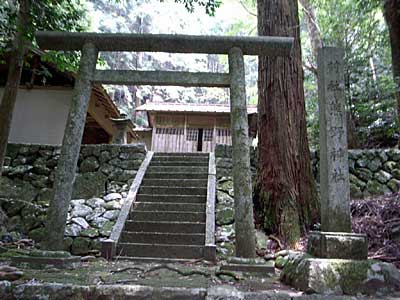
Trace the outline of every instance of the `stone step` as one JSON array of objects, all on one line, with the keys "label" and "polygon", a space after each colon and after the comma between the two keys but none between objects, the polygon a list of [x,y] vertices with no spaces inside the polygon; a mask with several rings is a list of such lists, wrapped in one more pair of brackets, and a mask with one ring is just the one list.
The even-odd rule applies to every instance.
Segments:
[{"label": "stone step", "polygon": [[175,195],[197,195],[206,196],[207,194],[207,188],[205,187],[168,187],[148,186],[142,185],[139,189],[139,194],[154,194]]},{"label": "stone step", "polygon": [[[142,257],[122,256],[118,256],[118,260],[120,261],[121,260],[132,261],[140,263],[161,263],[168,264],[173,263],[171,264],[178,263],[195,263],[199,261],[196,259],[189,259],[171,258],[151,257]],[[186,300],[190,298],[184,298]],[[204,300],[204,297],[200,299]]]},{"label": "stone step", "polygon": [[176,233],[205,233],[205,223],[185,222],[158,222],[142,221],[138,221],[128,220],[125,225],[125,231],[142,232],[155,232]]},{"label": "stone step", "polygon": [[187,259],[202,258],[203,256],[203,246],[191,245],[179,245],[157,244],[126,243],[119,243],[117,249],[118,254],[123,256],[144,257],[148,257],[150,254],[152,257],[173,258],[189,258]]},{"label": "stone step", "polygon": [[190,212],[168,211],[138,211],[134,210],[130,215],[130,219],[136,221],[144,221],[155,222],[159,221],[164,222],[205,222],[206,218],[205,212]]},{"label": "stone step", "polygon": [[186,211],[193,212],[205,212],[206,208],[206,204],[188,203],[174,203],[154,202],[135,202],[134,207],[134,211],[171,211],[188,212]]},{"label": "stone step", "polygon": [[186,203],[201,204],[205,204],[206,202],[206,196],[204,195],[170,195],[160,194],[154,193],[156,194],[149,194],[141,193],[137,195],[136,201],[139,202],[148,202],[169,203]]},{"label": "stone step", "polygon": [[174,172],[146,172],[144,179],[150,178],[159,179],[207,179],[209,174],[205,173],[194,173]]},{"label": "stone step", "polygon": [[209,155],[208,153],[196,152],[169,152],[171,153],[165,152],[156,152],[155,154],[154,152],[153,158],[160,157],[178,156],[197,157],[208,157]]},{"label": "stone step", "polygon": [[208,162],[207,161],[203,162],[180,160],[182,161],[171,161],[157,160],[155,161],[151,161],[150,166],[164,166],[183,167],[192,167],[197,166],[206,167],[208,166]]},{"label": "stone step", "polygon": [[271,264],[266,263],[264,264],[235,264],[229,263],[231,264],[226,264],[221,266],[220,269],[226,271],[242,272],[253,273],[257,273],[266,274],[270,273],[271,274],[275,274],[275,267]]},{"label": "stone step", "polygon": [[176,161],[188,161],[199,162],[203,162],[208,164],[209,160],[209,157],[207,156],[185,156],[179,155],[181,156],[176,155],[172,156],[173,155],[169,156],[153,156],[152,160],[151,161],[152,163],[156,161],[167,161],[171,162]]},{"label": "stone step", "polygon": [[205,241],[205,234],[186,234],[178,233],[180,234],[172,233],[162,233],[134,232],[122,231],[121,243],[130,243],[153,244],[151,243],[160,244],[166,244],[189,245],[204,245]]},{"label": "stone step", "polygon": [[119,256],[138,259],[142,258],[177,259],[194,259],[203,257],[205,238],[206,204],[209,154],[205,153],[155,153],[139,189],[135,203],[126,222],[117,250]]},{"label": "stone step", "polygon": [[197,173],[208,174],[208,166],[203,166],[205,167],[199,166],[154,166],[150,165],[147,170],[147,172],[152,173],[156,172],[171,173],[181,172],[186,173]]},{"label": "stone step", "polygon": [[144,178],[142,182],[143,187],[144,186],[154,186],[165,187],[163,186],[170,187],[207,187],[207,180],[205,179],[152,179]]}]

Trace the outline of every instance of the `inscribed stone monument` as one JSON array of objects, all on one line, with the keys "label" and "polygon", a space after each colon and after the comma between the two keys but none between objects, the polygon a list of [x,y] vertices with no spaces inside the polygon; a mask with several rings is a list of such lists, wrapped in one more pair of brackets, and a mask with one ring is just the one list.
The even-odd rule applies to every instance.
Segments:
[{"label": "inscribed stone monument", "polygon": [[328,47],[319,49],[318,56],[318,78],[320,133],[320,167],[321,173],[320,177],[321,191],[321,232],[311,232],[309,237],[308,252],[314,256],[322,258],[366,259],[368,254],[366,235],[351,233],[350,193],[347,136],[344,86],[343,49]]}]

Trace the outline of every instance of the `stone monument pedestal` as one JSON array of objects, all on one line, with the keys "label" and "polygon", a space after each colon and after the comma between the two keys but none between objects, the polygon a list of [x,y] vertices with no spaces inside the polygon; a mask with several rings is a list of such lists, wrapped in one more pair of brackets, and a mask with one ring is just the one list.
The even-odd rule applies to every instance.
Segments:
[{"label": "stone monument pedestal", "polygon": [[291,256],[285,266],[280,277],[281,281],[307,293],[312,293],[336,295],[356,295],[360,294],[369,295],[386,295],[396,293],[400,287],[400,271],[392,264],[374,260],[329,259],[323,258],[315,258],[305,253],[299,253]]},{"label": "stone monument pedestal", "polygon": [[311,231],[309,236],[307,252],[314,257],[332,259],[347,259],[362,260],[368,258],[368,243],[367,236],[364,234],[347,233],[337,232],[325,232]]}]

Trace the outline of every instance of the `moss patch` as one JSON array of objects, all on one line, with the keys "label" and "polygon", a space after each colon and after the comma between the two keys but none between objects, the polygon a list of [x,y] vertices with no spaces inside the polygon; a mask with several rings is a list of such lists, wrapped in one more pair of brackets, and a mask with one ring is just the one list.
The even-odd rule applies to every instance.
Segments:
[{"label": "moss patch", "polygon": [[371,261],[359,261],[355,263],[354,262],[350,263],[343,262],[343,263],[338,262],[332,264],[333,269],[337,271],[338,275],[340,273],[339,282],[344,294],[354,294],[362,291],[362,286],[359,285],[366,280],[368,276],[368,271],[371,265]]}]

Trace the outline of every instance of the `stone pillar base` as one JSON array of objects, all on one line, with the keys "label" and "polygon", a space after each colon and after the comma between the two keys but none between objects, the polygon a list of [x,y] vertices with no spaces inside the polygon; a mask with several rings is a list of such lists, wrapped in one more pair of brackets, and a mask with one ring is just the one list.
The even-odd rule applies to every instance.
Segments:
[{"label": "stone pillar base", "polygon": [[371,260],[360,260],[326,259],[312,258],[307,254],[299,254],[296,256],[291,257],[281,273],[281,281],[298,289],[307,293],[346,295],[356,295],[360,294],[369,295],[382,295],[396,293],[400,287],[400,273],[394,265],[387,263]]},{"label": "stone pillar base", "polygon": [[367,236],[363,234],[333,232],[325,232],[311,231],[309,236],[307,252],[314,257],[336,259],[346,259],[363,260],[368,258],[368,245]]},{"label": "stone pillar base", "polygon": [[40,269],[55,268],[60,269],[75,268],[79,267],[81,260],[81,256],[72,256],[69,252],[61,251],[30,250],[32,251],[23,251],[18,253],[17,252],[15,256],[11,256],[11,264],[15,266],[32,269]]},{"label": "stone pillar base", "polygon": [[116,245],[115,241],[110,239],[107,239],[102,241],[101,256],[106,259],[110,261],[111,260],[115,257],[116,251]]}]

